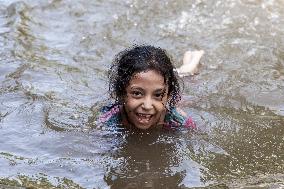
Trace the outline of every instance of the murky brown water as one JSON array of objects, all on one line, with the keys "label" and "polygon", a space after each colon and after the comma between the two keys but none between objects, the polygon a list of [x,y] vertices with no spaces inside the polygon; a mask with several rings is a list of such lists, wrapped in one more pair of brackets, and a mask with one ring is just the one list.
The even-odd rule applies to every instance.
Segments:
[{"label": "murky brown water", "polygon": [[[0,188],[10,186],[44,188],[194,188],[284,188],[284,27],[284,0],[232,0],[224,1],[202,0],[142,1],[138,0],[116,1],[58,0],[38,1],[34,0],[16,1],[0,0]],[[184,78],[184,102],[181,106],[194,117],[200,130],[196,133],[182,131],[174,133],[157,132],[153,133],[132,133],[128,131],[116,132],[94,129],[92,124],[93,110],[107,96],[106,73],[113,55],[133,43],[146,43],[164,47],[172,56],[179,66],[183,52],[187,50],[205,49],[206,53],[202,60],[203,65],[199,75],[189,78]]]}]

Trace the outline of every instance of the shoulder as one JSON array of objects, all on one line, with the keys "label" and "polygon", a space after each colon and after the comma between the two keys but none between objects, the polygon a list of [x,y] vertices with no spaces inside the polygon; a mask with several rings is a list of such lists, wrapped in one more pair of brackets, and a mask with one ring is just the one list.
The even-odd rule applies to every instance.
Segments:
[{"label": "shoulder", "polygon": [[110,104],[102,107],[98,112],[98,114],[96,118],[96,125],[99,126],[106,126],[117,125],[119,123],[120,117],[120,105],[118,104]]},{"label": "shoulder", "polygon": [[186,116],[186,114],[182,111],[181,111],[175,107],[173,107],[168,109],[166,114],[165,117],[165,126],[171,128],[175,128],[182,127],[186,128],[195,129],[196,127],[196,126],[193,120],[190,116]]},{"label": "shoulder", "polygon": [[100,110],[99,109],[100,113],[104,114],[115,113],[113,112],[118,112],[120,109],[118,104],[110,104],[102,106]]}]

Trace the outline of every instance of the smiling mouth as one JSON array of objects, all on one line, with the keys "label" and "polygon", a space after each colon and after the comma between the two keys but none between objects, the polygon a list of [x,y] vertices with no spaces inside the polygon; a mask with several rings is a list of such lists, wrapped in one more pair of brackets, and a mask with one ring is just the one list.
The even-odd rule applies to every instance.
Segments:
[{"label": "smiling mouth", "polygon": [[150,114],[146,114],[136,113],[137,118],[140,123],[148,123],[151,119],[151,118],[154,116]]}]

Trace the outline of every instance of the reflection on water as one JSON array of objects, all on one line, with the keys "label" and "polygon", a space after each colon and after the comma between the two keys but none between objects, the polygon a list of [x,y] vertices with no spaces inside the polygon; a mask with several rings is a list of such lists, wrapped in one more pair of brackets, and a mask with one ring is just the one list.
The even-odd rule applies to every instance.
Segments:
[{"label": "reflection on water", "polygon": [[185,182],[193,186],[198,186],[202,185],[200,178],[201,174],[200,172],[203,167],[190,159],[193,153],[188,148],[186,152],[182,150],[192,146],[186,144],[180,137],[180,133],[167,133],[159,132],[149,133],[146,132],[142,133],[129,133],[125,135],[125,142],[115,147],[117,148],[111,152],[111,160],[104,178],[107,183],[113,187],[110,188],[175,188],[179,186],[184,186]]},{"label": "reflection on water", "polygon": [[[65,188],[188,188],[200,187],[217,188],[284,188],[283,174],[284,130],[284,90],[284,2],[280,0],[244,0],[216,1],[211,0],[145,1],[132,0],[122,1],[68,1],[0,0],[0,188],[10,186],[44,188],[60,187]],[[190,78],[184,78],[184,100],[181,104],[182,108],[194,117],[200,130],[195,133],[183,130],[176,132],[133,133],[129,131],[111,131],[106,128],[97,129],[93,123],[94,116],[101,102],[107,100],[106,73],[113,56],[133,42],[140,43],[148,43],[163,47],[169,51],[178,66],[181,62],[181,56],[185,50],[205,49],[205,53],[200,74]]]},{"label": "reflection on water", "polygon": [[[179,181],[185,176],[180,173],[171,174],[170,165],[175,165],[177,164],[173,158],[175,157],[171,155],[171,153],[175,154],[175,150],[172,144],[157,144],[153,138],[154,137],[148,134],[144,135],[131,135],[126,136],[126,140],[124,144],[118,147],[118,149],[114,151],[112,157],[120,161],[115,164],[115,166],[111,166],[105,177],[106,182],[114,188],[153,188],[155,184],[155,180],[159,180],[161,188],[165,188],[170,184],[173,186],[177,186]],[[166,173],[169,175],[162,175]]]}]

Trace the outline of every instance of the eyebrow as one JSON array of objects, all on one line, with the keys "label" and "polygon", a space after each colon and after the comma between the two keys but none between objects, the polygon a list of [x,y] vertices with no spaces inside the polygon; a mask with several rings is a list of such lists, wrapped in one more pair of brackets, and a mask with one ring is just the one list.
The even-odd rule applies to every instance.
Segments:
[{"label": "eyebrow", "polygon": [[134,86],[129,89],[133,90],[143,90],[143,88]]},{"label": "eyebrow", "polygon": [[[162,87],[164,88],[159,88],[154,91],[155,92],[165,92],[166,91],[166,87]],[[144,91],[144,89],[140,87],[139,87],[134,86],[129,89],[134,90],[139,90]]]},{"label": "eyebrow", "polygon": [[166,88],[161,88],[154,91],[155,92],[165,92],[166,90]]}]

